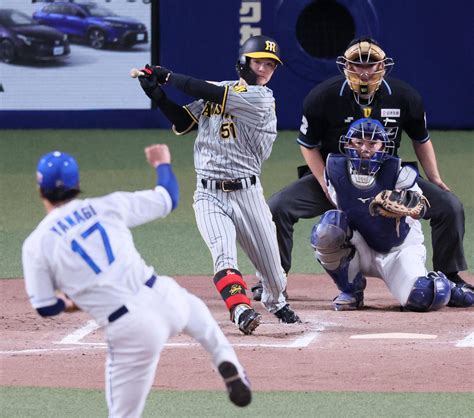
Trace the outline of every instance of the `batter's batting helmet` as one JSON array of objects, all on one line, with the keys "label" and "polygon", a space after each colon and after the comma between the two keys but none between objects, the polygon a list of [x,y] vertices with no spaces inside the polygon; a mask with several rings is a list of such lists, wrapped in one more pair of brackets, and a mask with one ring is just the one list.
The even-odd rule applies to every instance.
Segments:
[{"label": "batter's batting helmet", "polygon": [[384,77],[388,74],[394,64],[393,59],[388,57],[379,45],[373,38],[363,37],[351,41],[346,50],[343,56],[339,56],[336,61],[339,69],[345,76],[350,87],[355,94],[356,99],[359,103],[360,97],[371,102],[374,94],[380,86]]},{"label": "batter's batting helmet", "polygon": [[268,58],[273,59],[282,65],[282,62],[280,56],[280,49],[275,40],[267,36],[259,35],[247,39],[239,50],[239,57],[236,66],[237,74],[242,78],[250,85],[256,84],[256,75],[250,68],[249,64],[250,62],[250,58]]}]

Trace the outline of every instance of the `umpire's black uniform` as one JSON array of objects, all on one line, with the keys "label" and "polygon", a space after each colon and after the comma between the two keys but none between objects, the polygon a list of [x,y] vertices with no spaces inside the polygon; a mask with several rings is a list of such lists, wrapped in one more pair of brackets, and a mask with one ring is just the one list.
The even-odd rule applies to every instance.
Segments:
[{"label": "umpire's black uniform", "polygon": [[[359,105],[356,100],[343,75],[331,78],[312,89],[304,101],[304,117],[297,141],[302,147],[319,149],[325,162],[328,153],[339,153],[339,136],[346,134],[350,124],[356,120],[366,117],[380,120],[385,127],[397,150],[401,142],[402,129],[414,141],[422,143],[430,140],[426,125],[424,107],[421,97],[411,86],[397,79],[388,78],[383,81],[371,104],[367,106]],[[446,274],[453,273],[467,269],[463,248],[464,224],[464,212],[462,204],[454,194],[443,190],[420,176],[417,181],[431,205],[425,216],[430,222],[432,230],[433,260],[433,268]],[[299,179],[275,194],[268,201],[277,229],[282,265],[286,272],[290,271],[294,224],[301,218],[311,218],[322,215],[326,211],[333,208],[327,199],[320,185],[308,169],[304,174],[300,168]]]}]

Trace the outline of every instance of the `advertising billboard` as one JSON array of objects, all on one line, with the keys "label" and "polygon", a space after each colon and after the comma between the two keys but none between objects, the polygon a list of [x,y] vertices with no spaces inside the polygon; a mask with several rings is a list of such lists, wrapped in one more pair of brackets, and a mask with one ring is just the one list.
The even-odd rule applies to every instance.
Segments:
[{"label": "advertising billboard", "polygon": [[0,110],[83,110],[106,109],[150,109],[150,101],[129,74],[130,69],[134,67],[140,68],[151,61],[151,0],[96,0],[92,1],[50,0],[2,0],[0,7]]}]

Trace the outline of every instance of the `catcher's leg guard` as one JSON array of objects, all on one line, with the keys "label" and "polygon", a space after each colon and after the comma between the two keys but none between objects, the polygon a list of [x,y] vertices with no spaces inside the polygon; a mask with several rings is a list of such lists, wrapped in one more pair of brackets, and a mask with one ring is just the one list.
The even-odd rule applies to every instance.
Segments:
[{"label": "catcher's leg guard", "polygon": [[414,284],[411,292],[406,303],[405,308],[412,311],[425,312],[438,310],[447,305],[451,297],[451,283],[442,272],[429,272],[427,276],[419,277]]},{"label": "catcher's leg guard", "polygon": [[338,288],[342,293],[334,299],[333,306],[335,310],[349,310],[359,308],[363,306],[363,291],[366,286],[366,280],[361,273],[359,268],[359,264],[355,249],[349,242],[352,235],[352,231],[348,223],[347,218],[343,212],[339,210],[331,210],[323,214],[319,223],[313,227],[311,235],[311,244],[315,251],[315,257],[334,281]]},{"label": "catcher's leg guard", "polygon": [[450,281],[451,291],[451,295],[448,304],[449,307],[469,307],[474,306],[474,291],[469,286],[460,284],[456,284]]}]

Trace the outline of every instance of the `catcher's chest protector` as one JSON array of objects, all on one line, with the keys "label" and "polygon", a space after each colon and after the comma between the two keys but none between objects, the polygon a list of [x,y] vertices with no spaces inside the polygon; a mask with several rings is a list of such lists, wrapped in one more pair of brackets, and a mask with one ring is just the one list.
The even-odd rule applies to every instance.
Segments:
[{"label": "catcher's chest protector", "polygon": [[372,187],[367,190],[358,189],[351,183],[347,163],[347,156],[332,154],[327,159],[327,171],[329,179],[337,194],[338,208],[346,213],[350,226],[355,230],[359,231],[371,248],[379,252],[387,252],[393,247],[400,245],[405,239],[410,229],[403,217],[397,226],[397,220],[385,218],[380,216],[370,216],[369,205],[373,197],[383,190],[394,189],[398,176],[400,165],[400,158],[391,158],[384,162],[376,175],[376,179]]}]

